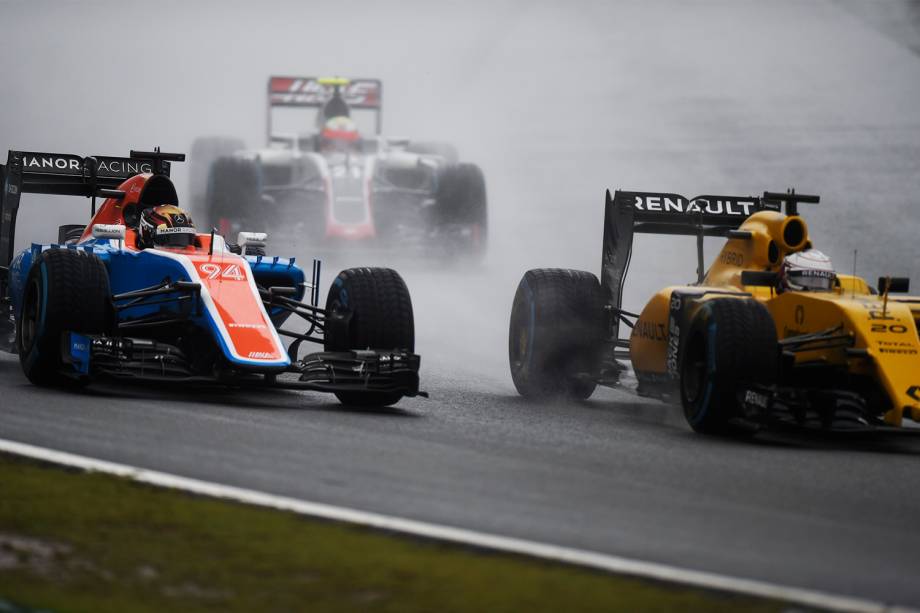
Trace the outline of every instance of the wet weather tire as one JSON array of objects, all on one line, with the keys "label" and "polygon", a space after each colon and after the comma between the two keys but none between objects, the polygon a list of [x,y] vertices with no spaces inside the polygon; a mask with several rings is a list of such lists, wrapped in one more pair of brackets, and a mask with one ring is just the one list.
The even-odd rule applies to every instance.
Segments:
[{"label": "wet weather tire", "polygon": [[[370,349],[414,351],[414,317],[409,291],[401,276],[393,269],[364,267],[348,269],[340,272],[331,287],[326,301],[327,323],[324,342],[326,351],[341,351]],[[402,393],[350,391],[336,393],[337,398],[344,404],[355,406],[387,406],[395,403],[402,397]],[[347,316],[347,325],[330,325],[329,321],[341,316]]]},{"label": "wet weather tire", "polygon": [[113,318],[111,299],[107,270],[99,258],[81,250],[51,249],[42,252],[32,265],[27,281],[16,329],[16,345],[23,371],[31,382],[38,385],[51,385],[75,380],[62,374],[62,335],[66,332],[89,334],[100,334],[109,331]]},{"label": "wet weather tire", "polygon": [[488,217],[485,178],[480,168],[474,164],[462,163],[447,167],[441,176],[437,197],[436,222],[439,231],[435,236],[451,236],[456,238],[456,250],[461,254],[480,258],[485,254],[488,236]]},{"label": "wet weather tire", "polygon": [[208,225],[219,228],[225,224],[236,224],[249,231],[261,231],[266,229],[265,214],[261,205],[261,178],[259,166],[255,160],[232,157],[216,159],[211,168],[208,181],[205,207]]},{"label": "wet weather tire", "polygon": [[204,220],[207,215],[203,210],[206,201],[209,175],[211,167],[218,158],[228,157],[234,153],[245,149],[245,143],[239,138],[219,136],[198,137],[192,144],[189,156],[189,197],[192,204],[192,213],[199,216]]},{"label": "wet weather tire", "polygon": [[416,142],[412,141],[406,148],[407,152],[423,155],[434,155],[442,157],[448,164],[456,164],[460,158],[456,147],[448,143],[436,142]]},{"label": "wet weather tire", "polygon": [[539,269],[528,271],[521,280],[513,301],[509,334],[509,360],[513,382],[519,393],[526,398],[540,399],[563,396],[578,399],[589,399],[596,386],[595,378],[599,368],[604,331],[603,320],[603,303],[600,286],[596,276],[588,272],[557,269]]},{"label": "wet weather tire", "polygon": [[739,416],[740,405],[738,394],[745,383],[770,384],[776,380],[778,364],[778,348],[777,335],[772,317],[764,305],[754,300],[724,298],[707,301],[693,319],[681,359],[680,368],[681,401],[686,419],[694,430],[701,433],[724,434],[730,432],[732,419]]}]

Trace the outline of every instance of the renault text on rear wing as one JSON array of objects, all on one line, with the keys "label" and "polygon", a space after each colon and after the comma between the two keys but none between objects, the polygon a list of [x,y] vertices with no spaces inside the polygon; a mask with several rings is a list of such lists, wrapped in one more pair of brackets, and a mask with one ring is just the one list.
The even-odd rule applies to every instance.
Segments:
[{"label": "renault text on rear wing", "polygon": [[696,225],[730,227],[737,227],[748,217],[758,211],[764,210],[765,206],[759,197],[743,197],[712,195],[703,195],[691,198],[671,193],[617,191],[614,198],[614,207],[633,207],[635,223],[648,222],[687,225],[690,234],[696,233],[691,229]]},{"label": "renault text on rear wing", "polygon": [[[615,308],[621,308],[624,282],[632,253],[633,240],[635,233],[696,236],[697,242],[697,281],[701,282],[704,275],[704,236],[731,236],[748,217],[762,210],[782,211],[784,206],[787,214],[796,215],[798,203],[819,203],[819,196],[796,194],[792,189],[788,193],[764,192],[763,197],[751,196],[746,197],[709,195],[687,198],[678,194],[657,192],[617,191],[612,197],[609,189],[606,194],[601,283],[606,302]],[[619,319],[612,319],[609,338],[618,339]]]}]

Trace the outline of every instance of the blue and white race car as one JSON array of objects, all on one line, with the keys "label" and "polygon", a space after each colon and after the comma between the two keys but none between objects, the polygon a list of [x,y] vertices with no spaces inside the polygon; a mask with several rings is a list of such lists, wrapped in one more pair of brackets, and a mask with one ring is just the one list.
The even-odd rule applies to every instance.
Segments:
[{"label": "blue and white race car", "polygon": [[[0,347],[18,353],[24,373],[35,384],[85,383],[100,375],[130,379],[303,389],[332,392],[345,404],[384,406],[419,393],[419,356],[415,354],[412,303],[406,286],[396,270],[360,267],[341,272],[333,283],[324,309],[319,307],[320,262],[314,261],[311,282],[293,259],[264,256],[265,234],[240,233],[239,244],[229,244],[215,231],[198,233],[189,215],[182,209],[169,173],[170,161],[184,161],[185,155],[132,151],[129,158],[9,151],[8,164],[0,166]],[[15,255],[14,246],[16,215],[23,192],[92,197],[92,218],[88,225],[60,226],[57,244],[35,244]],[[298,356],[303,341],[323,344],[324,351]],[[307,324],[296,331],[281,327],[293,313]],[[281,342],[282,335],[294,339],[288,347]],[[97,211],[96,198],[104,198]]]}]

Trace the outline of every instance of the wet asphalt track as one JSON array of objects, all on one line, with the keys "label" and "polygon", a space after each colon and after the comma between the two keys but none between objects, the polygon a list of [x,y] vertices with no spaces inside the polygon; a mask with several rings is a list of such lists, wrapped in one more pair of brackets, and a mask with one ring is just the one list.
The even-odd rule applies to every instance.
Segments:
[{"label": "wet asphalt track", "polygon": [[[528,406],[514,394],[505,358],[507,316],[516,281],[527,267],[554,265],[598,269],[603,187],[618,187],[696,193],[747,193],[790,186],[822,193],[825,203],[806,213],[817,244],[848,267],[854,247],[860,250],[860,271],[870,277],[884,273],[920,275],[920,245],[915,241],[920,187],[920,58],[904,41],[912,36],[894,2],[882,19],[868,20],[847,2],[706,2],[684,11],[669,5],[586,3],[578,12],[538,3],[490,3],[490,26],[455,6],[437,19],[421,14],[404,34],[435,45],[439,19],[452,20],[456,33],[442,44],[447,63],[422,56],[404,67],[410,77],[385,66],[407,50],[383,52],[378,73],[417,96],[394,103],[394,124],[404,128],[412,103],[453,116],[470,111],[479,121],[454,128],[460,147],[485,168],[490,188],[494,250],[480,269],[442,271],[432,263],[398,262],[414,296],[424,385],[433,398],[402,401],[395,410],[345,410],[322,394],[193,393],[101,386],[76,395],[30,387],[12,356],[0,356],[0,437],[105,459],[307,499],[738,576],[920,606],[919,438],[838,440],[772,436],[745,443],[695,436],[675,409],[604,389],[586,404]],[[653,287],[692,278],[693,244],[651,239],[637,245],[625,307],[637,308]],[[52,149],[53,131],[29,132],[7,120],[4,145]],[[68,134],[69,149],[100,151],[91,135]],[[189,142],[194,130],[163,125],[167,139]],[[262,83],[264,63],[250,62],[239,69]],[[433,97],[446,75],[451,78],[450,101]],[[435,112],[418,119],[428,131],[440,125]],[[346,68],[374,74],[374,68],[340,58]],[[43,213],[23,210],[23,223],[35,226]],[[336,267],[368,262],[346,258],[326,266],[327,274]],[[189,111],[207,93],[191,90]],[[117,139],[105,151],[138,144]],[[502,94],[488,110],[480,101]],[[355,27],[369,29],[372,15]],[[23,121],[43,119],[36,110]],[[23,24],[33,18],[21,6]]]}]

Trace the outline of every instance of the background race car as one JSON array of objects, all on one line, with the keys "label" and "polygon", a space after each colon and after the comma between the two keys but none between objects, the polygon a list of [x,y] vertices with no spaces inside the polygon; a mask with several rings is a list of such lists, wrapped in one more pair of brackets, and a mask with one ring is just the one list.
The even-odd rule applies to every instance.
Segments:
[{"label": "background race car", "polygon": [[[0,165],[0,179],[6,187],[0,199],[0,347],[18,354],[24,374],[37,385],[84,384],[99,376],[142,381],[230,385],[236,387],[277,387],[332,392],[345,404],[379,406],[393,404],[404,396],[418,396],[419,355],[414,354],[414,319],[408,291],[397,271],[379,268],[360,268],[342,271],[331,286],[324,309],[319,306],[320,263],[315,260],[310,281],[293,259],[264,256],[265,234],[241,233],[240,245],[230,245],[216,232],[197,233],[189,216],[178,207],[179,199],[169,175],[169,162],[185,160],[184,154],[132,151],[131,158],[86,157],[64,154],[10,151],[7,165]],[[92,218],[88,225],[62,226],[57,244],[35,244],[13,256],[16,215],[23,192],[92,197]],[[300,355],[303,342],[323,345],[323,351]],[[282,328],[293,314],[303,322],[300,328]],[[97,211],[96,197],[105,198]],[[287,347],[281,337],[293,339]]]},{"label": "background race car", "polygon": [[[488,221],[486,187],[482,171],[474,164],[459,162],[455,147],[442,143],[382,138],[382,84],[380,80],[273,76],[268,83],[267,131],[268,146],[260,150],[247,150],[241,140],[222,137],[201,137],[192,144],[191,189],[194,207],[203,219],[226,232],[238,229],[238,224],[271,232],[276,236],[298,241],[308,238],[311,245],[348,246],[358,243],[402,250],[435,248],[445,255],[482,256],[486,246]],[[290,110],[316,109],[313,129],[304,133],[299,127],[306,124],[298,112],[292,132],[278,128],[285,118],[291,126]]]},{"label": "background race car", "polygon": [[[510,319],[509,356],[512,378],[519,393],[530,398],[561,395],[587,399],[598,385],[619,386],[628,361],[637,379],[639,394],[682,404],[687,422],[696,431],[722,433],[768,425],[789,425],[851,431],[901,426],[903,417],[920,422],[920,298],[891,296],[909,289],[907,278],[882,277],[874,290],[861,277],[836,273],[827,257],[813,249],[806,222],[798,215],[798,203],[818,203],[817,196],[765,192],[763,197],[703,196],[688,199],[676,194],[620,191],[607,195],[601,281],[591,272],[554,269],[528,270],[517,288]],[[639,315],[622,309],[623,288],[635,233],[697,236],[698,265],[696,283],[670,286],[655,293]],[[708,269],[704,266],[703,237],[726,236],[726,244]],[[629,339],[619,338],[621,323],[630,329]]]}]

